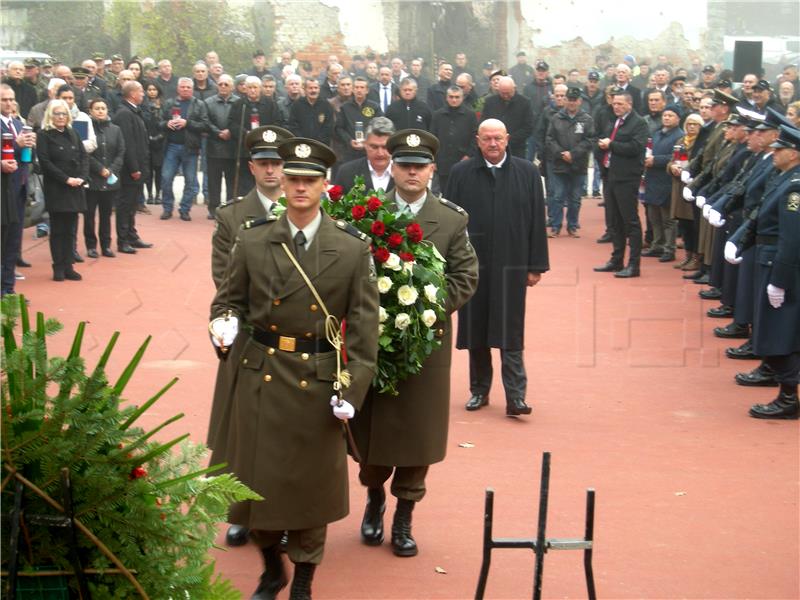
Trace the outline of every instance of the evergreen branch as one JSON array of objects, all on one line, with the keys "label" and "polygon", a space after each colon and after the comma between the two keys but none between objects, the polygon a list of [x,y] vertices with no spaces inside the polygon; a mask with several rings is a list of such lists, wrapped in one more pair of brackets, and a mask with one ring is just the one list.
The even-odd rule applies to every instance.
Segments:
[{"label": "evergreen branch", "polygon": [[19,295],[19,304],[21,319],[21,324],[23,336],[30,330],[30,320],[29,313],[25,297],[24,295]]},{"label": "evergreen branch", "polygon": [[130,418],[123,423],[120,427],[121,430],[125,430],[131,425],[162,396],[167,391],[179,380],[176,376],[155,395],[147,401],[132,414]]},{"label": "evergreen branch", "polygon": [[86,325],[85,321],[81,321],[78,325],[73,341],[73,343],[67,358],[68,361],[75,358],[80,356],[80,352]]},{"label": "evergreen branch", "polygon": [[97,364],[94,371],[93,376],[105,370],[105,367],[109,359],[111,353],[120,335],[119,331],[115,331],[112,336]]},{"label": "evergreen branch", "polygon": [[189,434],[187,433],[166,443],[143,455],[132,457],[125,462],[131,462],[140,465],[148,462],[158,456],[166,452],[175,445],[188,438]]},{"label": "evergreen branch", "polygon": [[122,392],[131,378],[153,336],[148,336],[137,351],[132,359],[125,369],[117,382],[113,387],[113,391],[116,395],[121,396]]},{"label": "evergreen branch", "polygon": [[131,444],[119,450],[119,453],[126,454],[131,452],[137,448],[162,429],[170,424],[179,420],[185,416],[185,413],[180,413],[168,419],[158,426],[136,440]]},{"label": "evergreen branch", "polygon": [[163,482],[154,482],[154,485],[161,490],[181,482],[193,479],[206,474],[220,470],[227,466],[227,463],[221,463],[196,471],[192,472],[177,478]]}]

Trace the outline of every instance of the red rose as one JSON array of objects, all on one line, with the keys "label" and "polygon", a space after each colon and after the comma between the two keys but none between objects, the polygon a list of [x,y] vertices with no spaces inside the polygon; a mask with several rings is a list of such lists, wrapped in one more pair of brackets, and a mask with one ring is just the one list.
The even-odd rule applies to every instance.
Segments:
[{"label": "red rose", "polygon": [[356,205],[352,207],[351,212],[352,215],[355,220],[361,220],[366,214],[366,210],[364,206],[360,205]]},{"label": "red rose", "polygon": [[371,227],[371,231],[374,235],[381,236],[385,233],[386,228],[384,223],[380,220],[376,220]]},{"label": "red rose", "polygon": [[337,201],[341,199],[344,193],[343,187],[339,185],[332,185],[328,190],[328,196],[333,202]]},{"label": "red rose", "polygon": [[391,234],[388,238],[388,245],[394,248],[399,246],[403,243],[403,238],[401,234],[396,232]]},{"label": "red rose", "polygon": [[423,232],[419,224],[413,223],[406,227],[406,232],[410,241],[416,243],[420,242],[423,238]]},{"label": "red rose", "polygon": [[132,480],[138,479],[147,476],[147,471],[143,467],[139,466],[132,469],[128,477]]},{"label": "red rose", "polygon": [[405,262],[414,262],[415,258],[413,254],[408,252],[400,252],[399,255],[400,259]]},{"label": "red rose", "polygon": [[390,254],[387,248],[381,247],[375,251],[374,256],[375,260],[381,263],[385,263],[388,259]]},{"label": "red rose", "polygon": [[369,211],[374,212],[378,210],[382,205],[382,203],[378,197],[373,196],[368,199],[367,207]]}]

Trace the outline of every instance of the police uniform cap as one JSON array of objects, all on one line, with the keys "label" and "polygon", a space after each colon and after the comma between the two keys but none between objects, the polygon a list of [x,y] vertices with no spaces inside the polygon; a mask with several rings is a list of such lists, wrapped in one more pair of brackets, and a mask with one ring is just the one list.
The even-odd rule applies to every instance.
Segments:
[{"label": "police uniform cap", "polygon": [[738,104],[735,109],[748,129],[756,129],[758,125],[764,121],[766,117],[762,114]]},{"label": "police uniform cap", "polygon": [[600,77],[600,75],[598,71],[592,70],[588,72],[587,79],[590,80],[599,81]]},{"label": "police uniform cap", "polygon": [[582,97],[582,93],[580,89],[576,87],[570,87],[566,93],[566,98],[572,100],[578,99]]},{"label": "police uniform cap", "polygon": [[794,123],[776,110],[770,107],[768,107],[764,116],[764,120],[755,129],[761,130],[778,129],[782,126],[786,126],[791,128],[795,127]]},{"label": "police uniform cap", "polygon": [[519,51],[518,53],[517,51],[516,57],[525,56],[526,56],[526,53],[523,51]]},{"label": "police uniform cap", "polygon": [[287,140],[293,137],[293,134],[289,131],[280,127],[270,125],[256,128],[248,133],[245,139],[245,144],[250,153],[250,159],[261,159],[265,158],[281,160],[281,156],[278,153],[278,147]]},{"label": "police uniform cap", "polygon": [[488,70],[490,70],[494,68],[494,64],[490,61],[488,62],[487,62],[483,65],[483,69]]},{"label": "police uniform cap", "polygon": [[103,60],[105,60],[105,55],[100,52],[96,52],[91,55],[91,59],[94,61]]},{"label": "police uniform cap", "polygon": [[728,79],[720,79],[717,84],[718,89],[719,88],[724,88],[728,89],[732,88],[732,82]]},{"label": "police uniform cap", "polygon": [[761,79],[755,84],[754,84],[752,89],[755,90],[767,91],[771,90],[771,86],[769,82],[765,79]]},{"label": "police uniform cap", "polygon": [[287,140],[278,146],[278,154],[284,161],[283,171],[285,175],[306,176],[316,176],[325,177],[328,169],[336,162],[336,157],[333,151],[325,144],[314,139],[294,137]]},{"label": "police uniform cap", "polygon": [[386,145],[387,149],[392,155],[392,161],[398,163],[404,163],[427,164],[433,162],[439,147],[439,140],[432,134],[426,131],[418,129],[406,129],[397,132],[388,138]]},{"label": "police uniform cap", "polygon": [[25,59],[23,64],[27,68],[39,67],[40,63],[38,59],[34,58],[28,58],[26,59]]},{"label": "police uniform cap", "polygon": [[549,66],[548,63],[543,60],[540,60],[536,62],[535,67],[536,70],[547,71],[549,70]]},{"label": "police uniform cap", "polygon": [[747,124],[747,120],[739,114],[735,113],[731,113],[728,117],[724,122],[726,124],[730,126],[743,126]]},{"label": "police uniform cap", "polygon": [[112,61],[124,61],[124,59],[122,55],[120,54],[114,54],[110,57]]},{"label": "police uniform cap", "polygon": [[800,150],[800,130],[794,127],[789,127],[785,125],[781,125],[779,129],[780,132],[778,138],[769,146],[778,149],[789,149]]},{"label": "police uniform cap", "polygon": [[74,77],[82,78],[84,77],[88,78],[91,74],[89,70],[81,66],[73,67],[72,66],[71,70]]},{"label": "police uniform cap", "polygon": [[716,73],[716,68],[712,65],[707,65],[703,67],[702,72],[705,73]]},{"label": "police uniform cap", "polygon": [[687,77],[683,75],[678,75],[669,80],[669,84],[671,87],[674,83],[681,82],[685,82],[687,81]]},{"label": "police uniform cap", "polygon": [[499,69],[491,73],[490,78],[491,79],[497,76],[507,76],[507,72],[503,69]]},{"label": "police uniform cap", "polygon": [[739,99],[718,89],[714,89],[713,94],[713,104],[726,104],[731,107],[735,106],[739,103]]}]

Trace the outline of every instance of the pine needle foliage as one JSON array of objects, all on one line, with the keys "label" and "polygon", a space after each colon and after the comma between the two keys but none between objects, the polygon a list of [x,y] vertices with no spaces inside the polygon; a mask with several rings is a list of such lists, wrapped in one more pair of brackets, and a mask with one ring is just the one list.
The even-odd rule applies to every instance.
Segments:
[{"label": "pine needle foliage", "polygon": [[[163,428],[183,417],[181,413],[148,431],[136,426],[138,418],[178,381],[174,378],[140,407],[124,402],[121,394],[132,377],[151,339],[147,338],[113,385],[107,380],[105,368],[120,334],[114,333],[96,366],[88,371],[80,352],[86,323],[79,324],[67,357],[49,356],[46,339],[62,331],[62,324],[39,313],[32,324],[23,297],[7,296],[2,299],[2,379],[0,383],[2,434],[2,503],[6,510],[13,505],[13,475],[17,472],[56,501],[62,503],[60,472],[64,467],[70,470],[75,515],[134,575],[151,598],[160,600],[241,598],[230,582],[217,575],[208,553],[213,546],[217,524],[224,520],[231,502],[262,499],[231,475],[210,476],[222,466],[203,468],[207,448],[189,441],[188,434],[164,442],[154,439]],[[26,524],[27,534],[21,554],[23,570],[46,566],[71,571],[67,543],[62,529]],[[118,600],[140,597],[131,582],[119,574],[89,575],[90,589],[94,597]],[[104,570],[115,567],[89,538],[77,535],[82,567]],[[24,507],[27,514],[54,515],[58,512],[29,489],[25,490]],[[9,543],[6,527],[2,544],[3,569],[7,568]]]}]

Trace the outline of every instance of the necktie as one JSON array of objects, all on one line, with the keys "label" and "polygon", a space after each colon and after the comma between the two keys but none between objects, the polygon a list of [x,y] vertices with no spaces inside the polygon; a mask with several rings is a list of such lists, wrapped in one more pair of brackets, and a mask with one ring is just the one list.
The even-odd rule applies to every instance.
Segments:
[{"label": "necktie", "polygon": [[496,166],[491,166],[489,169],[492,176],[492,177],[496,179],[497,175],[497,171],[498,167]]},{"label": "necktie", "polygon": [[389,100],[389,87],[387,86],[383,86],[383,110],[385,113],[390,103]]},{"label": "necktie", "polygon": [[298,258],[302,258],[306,250],[305,243],[306,245],[306,237],[301,229],[294,236],[295,253]]},{"label": "necktie", "polygon": [[[615,125],[609,139],[612,141],[614,140],[618,130],[624,121],[625,120],[619,117],[616,121]],[[610,166],[610,149],[607,149],[604,155],[603,162],[603,166],[607,168]]]}]

